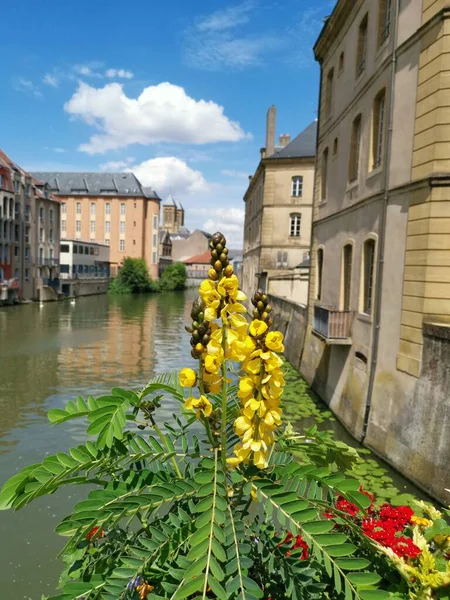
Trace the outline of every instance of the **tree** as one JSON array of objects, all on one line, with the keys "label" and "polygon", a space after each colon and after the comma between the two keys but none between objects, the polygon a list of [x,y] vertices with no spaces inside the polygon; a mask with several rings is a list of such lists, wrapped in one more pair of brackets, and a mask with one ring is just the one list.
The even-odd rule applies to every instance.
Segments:
[{"label": "tree", "polygon": [[149,274],[147,264],[143,258],[139,258],[135,259],[129,257],[125,259],[117,277],[111,282],[109,289],[110,293],[120,294],[129,293],[142,293],[151,291],[152,287],[152,281]]},{"label": "tree", "polygon": [[187,273],[185,265],[182,263],[176,263],[171,265],[170,265],[164,270],[162,274],[159,283],[160,290],[167,291],[182,290],[186,288]]}]

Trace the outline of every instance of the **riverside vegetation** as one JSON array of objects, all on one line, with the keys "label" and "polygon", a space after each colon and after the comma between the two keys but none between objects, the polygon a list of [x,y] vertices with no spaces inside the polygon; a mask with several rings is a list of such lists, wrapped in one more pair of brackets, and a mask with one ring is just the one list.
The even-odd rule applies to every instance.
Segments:
[{"label": "riverside vegetation", "polygon": [[124,259],[122,266],[116,278],[111,281],[108,290],[109,294],[131,294],[183,290],[186,286],[187,274],[185,265],[182,263],[176,263],[166,267],[158,281],[152,281],[148,271],[148,268],[145,260],[141,258],[134,259],[129,257]]},{"label": "riverside vegetation", "polygon": [[[443,512],[418,501],[415,509],[381,502],[356,479],[345,474],[359,461],[356,451],[314,427],[301,435],[282,420],[281,397],[289,375],[280,355],[283,351],[283,334],[271,330],[271,307],[265,294],[257,292],[252,299],[254,308],[251,321],[246,320],[243,294],[227,258],[226,240],[219,232],[211,238],[211,268],[192,309],[189,330],[196,367],[156,376],[140,391],[113,388],[111,395],[70,401],[64,409],[52,409],[48,416],[53,425],[80,418],[87,422],[87,434],[96,438],[63,453],[58,453],[26,468],[6,482],[0,494],[0,509],[21,509],[38,497],[53,493],[64,485],[88,485],[88,496],[56,527],[59,534],[69,538],[63,551],[64,567],[60,582],[61,591],[51,600],[233,599],[237,600],[322,599],[362,600],[450,598],[450,530]],[[157,411],[168,394],[180,402],[180,412],[161,430]]]}]

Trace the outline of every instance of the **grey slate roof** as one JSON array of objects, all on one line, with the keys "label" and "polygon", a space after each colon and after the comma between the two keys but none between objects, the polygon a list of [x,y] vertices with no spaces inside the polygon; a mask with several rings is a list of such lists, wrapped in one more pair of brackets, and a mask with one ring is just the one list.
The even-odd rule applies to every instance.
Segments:
[{"label": "grey slate roof", "polygon": [[68,172],[35,172],[31,174],[35,179],[49,183],[52,192],[56,194],[65,195],[102,196],[100,195],[141,197],[154,198],[159,199],[155,191],[150,188],[144,188],[134,174],[130,172],[120,173],[106,173],[100,172],[96,173]]},{"label": "grey slate roof", "polygon": [[147,186],[145,188],[144,186],[142,187],[145,197],[149,199],[155,199],[161,201],[161,199],[158,195],[156,191],[152,188]]},{"label": "grey slate roof", "polygon": [[276,149],[275,153],[267,158],[271,159],[288,158],[293,158],[314,157],[316,154],[316,145],[318,124],[316,120],[303,131],[289,143],[289,144],[282,148]]}]

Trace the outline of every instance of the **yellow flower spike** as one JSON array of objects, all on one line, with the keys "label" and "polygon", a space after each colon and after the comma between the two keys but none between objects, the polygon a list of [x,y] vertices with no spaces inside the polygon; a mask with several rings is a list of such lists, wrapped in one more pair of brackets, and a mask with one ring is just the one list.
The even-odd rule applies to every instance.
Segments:
[{"label": "yellow flower spike", "polygon": [[211,402],[203,395],[201,395],[200,398],[195,398],[191,397],[186,400],[184,404],[185,409],[195,411],[198,420],[202,414],[206,417],[208,417],[211,415],[213,408]]},{"label": "yellow flower spike", "polygon": [[180,371],[179,377],[179,381],[181,386],[191,388],[195,386],[197,379],[197,375],[195,371],[189,368],[185,368]]},{"label": "yellow flower spike", "polygon": [[279,353],[284,352],[284,347],[283,343],[284,337],[282,333],[277,331],[273,331],[268,333],[265,340],[265,344],[267,348],[271,350]]},{"label": "yellow flower spike", "polygon": [[260,320],[253,320],[250,324],[249,329],[249,333],[254,337],[258,337],[262,335],[267,331],[268,327],[266,323]]}]

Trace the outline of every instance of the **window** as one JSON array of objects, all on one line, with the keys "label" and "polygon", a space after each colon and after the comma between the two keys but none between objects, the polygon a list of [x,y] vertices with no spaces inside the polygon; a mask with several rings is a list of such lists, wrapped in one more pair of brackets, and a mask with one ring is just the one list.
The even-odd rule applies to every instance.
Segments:
[{"label": "window", "polygon": [[134,221],[133,224],[134,227],[136,227],[136,221]]},{"label": "window", "polygon": [[287,251],[277,251],[277,268],[287,268],[288,266],[288,255]]},{"label": "window", "polygon": [[3,188],[3,175],[0,174],[0,188]]},{"label": "window", "polygon": [[70,249],[68,244],[61,244],[60,248],[60,252],[63,253],[69,253]]},{"label": "window", "polygon": [[125,223],[126,222],[122,221],[120,223],[120,233],[125,233]]},{"label": "window", "polygon": [[52,243],[54,242],[53,235],[53,229],[50,229],[49,234],[49,242]]},{"label": "window", "polygon": [[76,222],[76,231],[79,232],[81,231],[81,222],[82,221],[78,220]]},{"label": "window", "polygon": [[325,116],[326,118],[330,117],[332,112],[333,94],[334,73],[334,69],[331,69],[327,76],[326,92],[325,101]]},{"label": "window", "polygon": [[94,221],[90,221],[90,229],[91,233],[95,233],[96,227],[96,222]]},{"label": "window", "polygon": [[40,207],[39,212],[39,218],[41,222],[44,220],[44,211],[43,207]]},{"label": "window", "polygon": [[84,254],[87,255],[89,254],[89,248],[88,246],[84,246]]},{"label": "window", "polygon": [[95,215],[96,213],[96,204],[92,202],[91,201],[90,207],[90,211],[91,215]]},{"label": "window", "polygon": [[157,263],[157,252],[153,252],[152,255],[152,263],[155,264]]},{"label": "window", "polygon": [[336,137],[333,142],[333,158],[336,158],[338,154],[338,148],[339,144],[338,142],[338,138]]},{"label": "window", "polygon": [[61,231],[64,232],[66,231],[66,220],[62,220],[61,223]]},{"label": "window", "polygon": [[49,221],[52,225],[53,221],[53,209],[50,209],[49,216]]},{"label": "window", "polygon": [[121,203],[120,208],[120,213],[121,215],[125,215],[125,203]]},{"label": "window", "polygon": [[136,240],[133,239],[133,245],[136,245]]},{"label": "window", "polygon": [[26,227],[25,232],[25,241],[27,244],[30,243],[30,227]]},{"label": "window", "polygon": [[158,215],[153,215],[153,227],[154,229],[158,229]]},{"label": "window", "polygon": [[89,253],[90,255],[94,255],[94,248],[92,247],[89,248]]},{"label": "window", "polygon": [[[73,254],[77,254],[78,252],[78,246],[74,244],[73,247]],[[70,251],[69,249],[68,251]]]},{"label": "window", "polygon": [[29,270],[27,267],[25,270],[25,281],[28,282],[29,280]]},{"label": "window", "polygon": [[134,203],[134,209],[138,208],[137,207],[137,203],[135,201]]},{"label": "window", "polygon": [[291,214],[290,217],[290,236],[293,237],[300,237],[301,223],[301,214]]},{"label": "window", "polygon": [[345,62],[345,56],[344,52],[341,52],[339,59],[339,74],[342,74],[344,70]]},{"label": "window", "polygon": [[110,245],[110,241],[109,239],[105,239],[104,243],[106,243],[104,244],[108,246]]},{"label": "window", "polygon": [[321,247],[317,252],[317,300],[321,301],[322,295],[322,286],[323,268],[324,256],[324,252]]},{"label": "window", "polygon": [[15,193],[19,193],[19,188],[20,186],[19,181],[15,180],[14,183],[14,189]]},{"label": "window", "polygon": [[389,36],[391,27],[392,5],[392,0],[380,0],[379,7],[379,13],[378,36],[378,44],[380,47]]},{"label": "window", "polygon": [[350,311],[351,299],[351,284],[352,272],[353,252],[353,248],[351,244],[344,245],[343,254],[343,311]]},{"label": "window", "polygon": [[364,72],[366,64],[367,45],[368,35],[368,15],[366,14],[361,23],[359,29],[358,36],[358,40],[356,62],[356,77],[358,78]]},{"label": "window", "polygon": [[125,240],[121,239],[119,245],[119,250],[123,252],[124,250],[125,252]]},{"label": "window", "polygon": [[349,181],[352,182],[357,180],[359,175],[360,147],[361,143],[361,136],[362,118],[359,114],[354,121],[352,126],[351,145],[350,155],[349,170]]},{"label": "window", "polygon": [[40,242],[43,242],[44,240],[44,229],[42,228],[40,228],[39,239]]},{"label": "window", "polygon": [[153,235],[153,247],[156,247],[157,245],[157,235],[155,232]]},{"label": "window", "polygon": [[110,203],[106,203],[105,206],[105,213],[106,215],[110,215],[111,213],[111,207]]},{"label": "window", "polygon": [[383,159],[384,141],[385,108],[386,95],[385,90],[382,90],[375,99],[373,110],[373,120],[372,143],[373,169],[380,167]]},{"label": "window", "polygon": [[15,246],[14,249],[14,256],[17,258],[19,255],[19,246]]},{"label": "window", "polygon": [[372,315],[373,303],[374,273],[375,259],[375,240],[369,239],[364,243],[363,256],[364,263],[363,274],[363,312],[369,315]]},{"label": "window", "polygon": [[292,197],[300,197],[302,196],[303,188],[303,177],[301,176],[297,176],[292,178]]},{"label": "window", "polygon": [[327,147],[323,153],[322,157],[321,174],[321,201],[325,201],[327,197],[327,188],[328,166],[328,157],[329,151]]},{"label": "window", "polygon": [[28,262],[29,262],[30,256],[30,248],[25,248],[25,261]]},{"label": "window", "polygon": [[76,204],[76,214],[81,214],[81,204],[82,203],[78,202]]},{"label": "window", "polygon": [[66,211],[67,207],[66,203],[62,203],[61,206],[61,212],[62,214],[66,214]]},{"label": "window", "polygon": [[105,231],[106,233],[110,233],[110,228],[111,224],[110,221],[105,221]]}]

